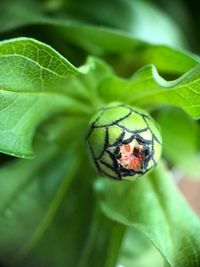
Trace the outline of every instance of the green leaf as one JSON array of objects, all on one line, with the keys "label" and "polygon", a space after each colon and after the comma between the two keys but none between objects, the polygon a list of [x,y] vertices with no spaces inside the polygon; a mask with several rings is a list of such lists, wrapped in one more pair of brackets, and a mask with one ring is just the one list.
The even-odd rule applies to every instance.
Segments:
[{"label": "green leaf", "polygon": [[168,161],[172,164],[175,169],[179,169],[183,171],[185,176],[186,174],[188,178],[199,178],[200,168],[200,159],[198,153],[199,129],[197,122],[191,119],[189,116],[179,109],[166,108],[161,110],[156,117],[156,121],[157,120],[161,128],[163,143],[163,154]]},{"label": "green leaf", "polygon": [[[59,153],[59,149],[55,145],[46,143],[40,143],[40,147],[35,160],[18,160],[5,167],[0,169],[0,186],[1,190],[0,199],[0,248],[0,257],[7,265],[10,261],[14,262],[32,248],[38,241],[46,230],[54,217],[68,189],[70,184],[80,165],[80,160],[81,154],[77,157],[77,150],[73,146],[69,147],[67,152]],[[12,259],[7,255],[13,255]]]},{"label": "green leaf", "polygon": [[[12,155],[22,157],[32,157],[32,141],[35,131],[39,125],[47,119],[57,114],[64,114],[69,117],[72,116],[77,116],[88,118],[92,113],[103,102],[98,98],[97,87],[111,72],[110,68],[97,60],[89,58],[85,65],[78,69],[74,67],[65,59],[50,47],[33,39],[21,38],[0,43],[0,80],[1,94],[0,99],[1,103],[0,124],[0,151]],[[85,131],[87,125],[85,123]]]},{"label": "green leaf", "polygon": [[9,154],[17,156],[26,157],[32,156],[32,150],[31,145],[34,132],[37,126],[48,117],[60,112],[74,111],[77,113],[81,108],[79,104],[68,95],[64,95],[61,85],[63,86],[64,77],[72,75],[79,74],[78,70],[74,67],[65,59],[50,47],[33,39],[20,38],[3,42],[0,43],[0,82],[1,94],[0,99],[1,103],[0,124],[0,151]]},{"label": "green leaf", "polygon": [[[70,21],[70,19],[84,23],[89,23],[99,25],[103,25],[109,27],[116,28],[128,33],[138,39],[145,40],[148,42],[157,43],[180,46],[184,43],[183,36],[180,30],[173,20],[151,3],[136,1],[130,1],[110,0],[108,3],[106,0],[98,1],[74,1],[70,0],[66,3],[61,1],[59,2],[49,1],[41,2],[26,0],[17,0],[14,4],[12,0],[9,0],[1,4],[2,11],[2,15],[0,19],[0,30],[4,31],[24,25],[44,21],[48,19],[54,19],[55,15],[62,11],[62,17],[66,21]],[[122,13],[127,15],[122,17]],[[150,19],[153,17],[155,18],[154,20]],[[166,31],[168,34],[164,34]]]},{"label": "green leaf", "polygon": [[[25,26],[35,26],[35,30],[38,38],[38,32],[42,34],[41,38],[44,39],[44,32],[47,33],[45,37],[50,42],[58,46],[59,49],[64,47],[63,52],[66,52],[66,44],[73,45],[72,50],[72,54],[76,53],[77,46],[83,48],[82,54],[84,55],[86,51],[91,54],[103,57],[121,74],[127,76],[131,74],[140,67],[147,64],[153,64],[157,67],[159,71],[166,73],[166,75],[180,75],[194,67],[199,61],[199,57],[189,52],[164,45],[154,45],[143,40],[147,35],[144,31],[151,26],[147,18],[145,23],[144,18],[141,20],[137,13],[142,10],[152,17],[152,13],[157,14],[157,18],[165,24],[164,28],[169,26],[172,32],[172,38],[168,39],[167,43],[173,42],[173,39],[177,39],[177,30],[170,26],[170,22],[165,23],[167,17],[163,17],[156,8],[148,3],[142,3],[138,2],[133,4],[127,1],[120,6],[119,13],[123,8],[130,16],[130,20],[124,27],[124,18],[119,22],[119,18],[117,15],[115,22],[121,25],[124,31],[114,28],[109,27],[113,22],[113,17],[107,26],[98,26],[106,24],[101,22],[96,25],[89,24],[87,21],[88,17],[84,18],[80,24],[81,14],[77,19],[77,12],[84,13],[86,9],[86,14],[93,17],[92,22],[98,18],[99,10],[102,6],[102,1],[99,8],[96,7],[98,11],[96,15],[88,13],[87,9],[90,9],[92,5],[99,4],[92,1],[89,7],[86,6],[79,8],[78,3],[58,3],[57,8],[52,11],[58,12],[61,8],[63,13],[65,6],[67,15],[60,19],[54,16],[47,15],[47,12],[53,12],[47,8],[52,3],[38,3],[34,1],[30,1],[18,0],[18,3],[9,0],[2,4],[2,15],[0,18],[0,32],[3,32]],[[117,7],[114,2],[110,3],[108,9],[108,4],[106,1],[106,9],[104,6],[103,9],[108,16],[108,20],[110,20],[110,14],[113,10],[113,6]],[[156,29],[164,29],[159,22],[157,28],[153,27],[148,33],[154,32],[155,36],[157,37]],[[27,27],[22,34],[28,34],[32,33],[32,29]],[[27,10],[31,7],[31,16],[27,15]],[[79,50],[77,58],[78,63],[81,54]],[[71,18],[74,13],[77,20]],[[149,34],[152,41],[153,34]],[[51,37],[56,35],[56,39]],[[132,17],[134,16],[135,24]],[[74,10],[74,6],[78,7]],[[102,16],[104,20],[106,16]]]},{"label": "green leaf", "polygon": [[[55,13],[62,9],[66,19],[70,17],[83,23],[87,22],[96,25],[102,25],[108,27],[116,28],[128,33],[136,38],[147,41],[148,42],[172,45],[182,45],[184,39],[180,30],[173,20],[152,3],[145,1],[139,1],[135,0],[134,2],[130,0],[125,1],[117,0],[110,0],[109,2],[105,0],[76,0],[78,1],[68,0],[67,4],[64,2],[57,4],[57,9],[53,9]],[[50,8],[50,3],[45,5],[46,9]],[[125,14],[125,16],[121,16],[121,14]],[[151,20],[153,16],[155,20]],[[166,36],[165,32],[169,33]]]},{"label": "green leaf", "polygon": [[146,237],[142,234],[133,228],[128,226],[122,243],[121,250],[119,255],[118,264],[119,266],[132,267],[163,267],[164,262],[162,257],[158,251]]},{"label": "green leaf", "polygon": [[[152,1],[141,1],[137,0],[135,1],[129,0],[124,2],[127,3],[127,9],[129,9],[130,18],[126,25],[125,30],[128,30],[128,32],[140,40],[144,40],[150,43],[165,44],[171,46],[181,47],[186,43],[182,32],[180,26],[173,21],[172,17],[169,16],[163,8],[163,10],[159,9],[159,6],[154,4]],[[121,19],[123,22],[124,18]],[[167,32],[169,34],[164,34]]]},{"label": "green leaf", "polygon": [[160,107],[164,105],[176,106],[183,109],[194,118],[200,118],[200,88],[199,84],[200,72],[200,65],[198,65],[194,68],[179,78],[175,80],[171,81],[166,81],[158,74],[157,69],[152,64],[141,69],[133,75],[131,79],[127,80],[117,77],[111,77],[107,80],[102,85],[99,92],[100,96],[108,102],[115,101],[119,101],[127,103],[147,109],[152,109],[156,107]]},{"label": "green leaf", "polygon": [[[68,141],[68,145],[66,150],[62,151],[60,147],[52,143],[37,141],[36,158],[29,160],[18,160],[7,165],[1,167],[0,173],[0,261],[8,266],[44,266],[49,265],[53,267],[59,266],[63,267],[68,265],[80,267],[92,266],[103,267],[114,267],[116,263],[120,246],[124,231],[124,226],[110,220],[102,214],[97,206],[93,191],[93,179],[91,179],[94,174],[89,165],[85,154],[83,151],[82,139],[73,144]],[[100,260],[95,264],[97,258]]]},{"label": "green leaf", "polygon": [[45,70],[59,77],[65,77],[70,74],[79,74],[78,69],[76,68],[69,62],[51,47],[45,44],[33,39],[29,38],[18,38],[14,39],[8,40],[1,42],[1,47],[0,54],[2,60],[4,57],[8,59],[9,57],[13,59],[23,58],[40,66],[40,68]]},{"label": "green leaf", "polygon": [[[90,229],[87,241],[83,250],[83,253],[78,264],[78,267],[96,266],[100,267],[104,266],[105,267],[115,267],[118,258],[122,240],[125,232],[126,226],[120,224],[114,221],[110,220],[100,211],[99,206],[97,206],[92,220],[90,223]],[[98,257],[98,262],[96,261]]]},{"label": "green leaf", "polygon": [[2,15],[0,18],[0,30],[1,32],[5,32],[27,24],[37,22],[35,21],[40,21],[44,18],[44,14],[39,6],[36,2],[37,1],[28,0],[26,1],[22,0],[18,0],[13,2],[12,0],[7,0],[9,1],[3,2],[1,4]]},{"label": "green leaf", "polygon": [[[140,67],[147,64],[155,64],[159,71],[173,75],[179,75],[189,70],[199,62],[199,58],[191,53],[180,49],[172,48],[162,45],[153,45],[138,39],[126,33],[101,27],[97,27],[89,25],[83,25],[76,23],[57,22],[51,21],[51,25],[55,27],[55,31],[67,42],[72,42],[88,51],[88,52],[98,56],[105,57],[114,68],[122,75],[127,76]],[[179,64],[180,60],[182,64]]]},{"label": "green leaf", "polygon": [[130,183],[115,183],[106,179],[97,181],[96,186],[96,190],[100,198],[102,211],[110,218],[125,225],[134,227],[148,237],[158,249],[168,265],[172,267],[195,267],[200,265],[200,236],[197,234],[200,230],[200,222],[196,215],[191,210],[185,202],[177,190],[168,172],[167,173],[162,165],[157,168],[157,169],[147,176],[130,185]]}]

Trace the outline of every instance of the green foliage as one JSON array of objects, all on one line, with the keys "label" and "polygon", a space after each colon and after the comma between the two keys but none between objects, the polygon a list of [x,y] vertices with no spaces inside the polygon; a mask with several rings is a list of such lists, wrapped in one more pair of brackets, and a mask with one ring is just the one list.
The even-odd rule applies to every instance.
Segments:
[{"label": "green foliage", "polygon": [[[108,10],[106,1],[91,1],[91,5],[78,9],[79,2],[69,1],[68,5],[63,1],[8,0],[1,3],[0,32],[1,39],[13,38],[0,43],[0,153],[0,262],[6,266],[34,266],[115,267],[121,264],[127,266],[150,267],[149,262],[154,266],[161,267],[164,261],[166,266],[175,267],[200,267],[200,221],[185,202],[173,181],[164,161],[174,168],[181,168],[186,174],[199,176],[198,140],[199,134],[199,126],[197,120],[200,116],[200,72],[199,57],[187,51],[169,47],[165,44],[155,45],[142,38],[145,31],[137,35],[135,30],[141,26],[139,20],[132,29],[126,21],[133,21],[134,15],[133,9],[143,13],[151,10],[164,24],[159,23],[154,33],[158,33],[161,25],[168,24],[167,29],[172,29],[169,42],[184,47],[180,31],[160,12],[152,5],[143,5],[138,1],[134,6],[131,1],[110,1]],[[111,102],[119,102],[149,111],[161,126],[164,146],[162,159],[157,169],[133,183],[126,182],[116,183],[96,175],[87,158],[84,139],[88,130],[88,123],[95,112]],[[121,4],[119,11],[129,10],[125,19],[118,16],[111,22],[109,12],[117,2]],[[36,38],[15,38],[23,35]],[[94,6],[103,8],[102,14]],[[147,16],[145,24],[149,24]],[[11,155],[16,157],[5,157]]]},{"label": "green foliage", "polygon": [[[158,248],[168,264],[171,266],[192,266],[198,266],[200,259],[200,238],[197,234],[200,230],[199,218],[190,210],[185,202],[178,193],[169,175],[161,165],[154,172],[150,173],[146,179],[142,179],[131,186],[127,183],[122,185],[104,180],[99,180],[96,184],[96,189],[99,194],[102,209],[105,214],[112,219],[126,225],[134,227],[144,233],[154,244]],[[145,191],[145,196],[141,203],[141,198]]]},{"label": "green foliage", "polygon": [[200,118],[200,102],[199,85],[198,83],[199,79],[199,75],[200,65],[198,65],[193,69],[174,81],[167,81],[162,78],[158,73],[155,67],[150,65],[141,69],[128,81],[120,78],[112,77],[103,84],[100,89],[100,93],[101,97],[109,101],[117,100],[142,107],[150,109],[161,106],[166,105],[170,105],[180,107],[190,114],[194,118]]},{"label": "green foliage", "polygon": [[64,96],[62,90],[61,78],[70,75],[78,74],[78,70],[51,48],[37,41],[29,39],[19,39],[15,40],[2,42],[0,46],[0,74],[1,94],[0,98],[1,103],[0,124],[0,151],[16,156],[27,157],[32,156],[31,148],[32,138],[36,127],[49,116],[65,110],[70,111],[77,110],[76,105],[69,96]]},{"label": "green foliage", "polygon": [[189,116],[179,109],[169,108],[170,107],[163,109],[158,113],[157,118],[158,123],[161,127],[163,142],[163,154],[171,164],[177,168],[183,171],[187,176],[195,179],[199,178],[200,168],[200,159],[198,153],[199,131],[199,127]]}]

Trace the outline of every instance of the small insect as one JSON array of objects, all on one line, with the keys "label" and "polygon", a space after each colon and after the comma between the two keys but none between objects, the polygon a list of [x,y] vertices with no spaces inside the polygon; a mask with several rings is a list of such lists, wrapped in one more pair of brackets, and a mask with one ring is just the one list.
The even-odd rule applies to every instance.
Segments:
[{"label": "small insect", "polygon": [[144,111],[131,106],[119,103],[113,103],[98,111],[96,115],[90,120],[89,131],[86,139],[90,157],[99,174],[105,176],[118,180],[135,180],[136,178],[145,174],[153,168],[157,163],[161,154],[162,142],[159,130],[156,124],[150,116]]}]

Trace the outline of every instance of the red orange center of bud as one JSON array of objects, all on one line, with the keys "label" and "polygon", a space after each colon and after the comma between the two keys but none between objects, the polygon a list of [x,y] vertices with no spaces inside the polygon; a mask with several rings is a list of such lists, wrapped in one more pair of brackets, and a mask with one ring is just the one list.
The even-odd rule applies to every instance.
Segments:
[{"label": "red orange center of bud", "polygon": [[142,146],[135,140],[133,140],[133,141],[128,144],[127,144],[120,146],[120,150],[121,156],[119,160],[118,158],[118,161],[123,167],[127,169],[131,169],[135,171],[140,171],[141,169],[141,165],[143,162],[145,158],[145,153]]}]

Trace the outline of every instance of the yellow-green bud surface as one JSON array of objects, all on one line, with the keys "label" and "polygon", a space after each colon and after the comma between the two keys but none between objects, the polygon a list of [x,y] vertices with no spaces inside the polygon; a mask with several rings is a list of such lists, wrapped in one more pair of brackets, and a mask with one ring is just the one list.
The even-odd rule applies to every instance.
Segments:
[{"label": "yellow-green bud surface", "polygon": [[162,142],[160,133],[158,127],[152,118],[145,111],[131,106],[119,103],[113,103],[98,111],[93,117],[90,122],[88,135],[87,136],[87,143],[90,157],[99,174],[119,180],[133,180],[151,170],[157,163],[161,155]]}]

